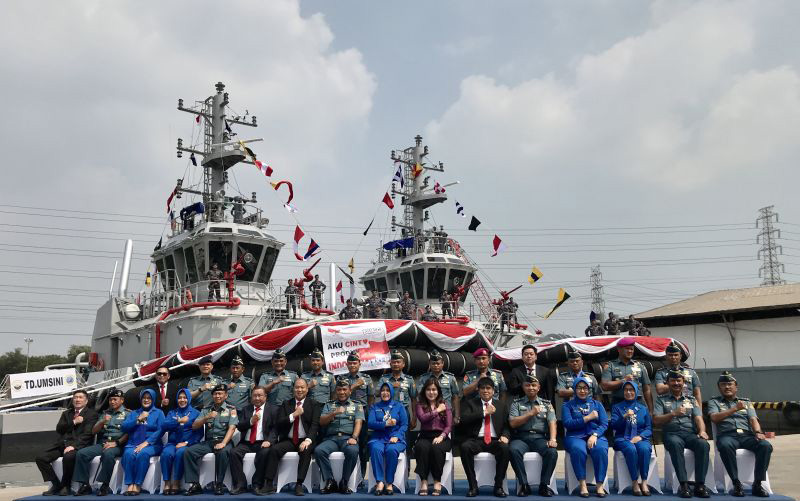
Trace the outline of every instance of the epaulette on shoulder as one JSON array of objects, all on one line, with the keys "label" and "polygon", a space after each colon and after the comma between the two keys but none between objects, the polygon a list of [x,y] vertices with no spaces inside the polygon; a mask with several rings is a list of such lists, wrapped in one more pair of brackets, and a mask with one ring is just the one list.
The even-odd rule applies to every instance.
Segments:
[{"label": "epaulette on shoulder", "polygon": [[745,401],[751,401],[751,399],[746,397],[738,397],[737,396],[738,400]]}]

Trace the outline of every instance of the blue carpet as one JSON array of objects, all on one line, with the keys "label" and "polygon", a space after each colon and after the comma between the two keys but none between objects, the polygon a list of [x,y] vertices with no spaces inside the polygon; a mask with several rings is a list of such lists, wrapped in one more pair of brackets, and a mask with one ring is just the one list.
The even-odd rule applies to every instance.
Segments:
[{"label": "blue carpet", "polygon": [[[123,501],[150,501],[155,499],[162,500],[167,499],[201,501],[212,501],[220,499],[208,491],[203,494],[189,497],[183,496],[174,496],[167,498],[160,495],[151,495],[145,494],[135,497],[127,497],[119,495],[113,495],[101,498],[105,500]],[[466,480],[455,480],[454,485],[454,496],[447,496],[445,490],[442,497],[454,500],[466,500],[485,501],[498,499],[492,495],[492,488],[488,486],[481,488],[477,498],[466,498],[468,488]],[[350,499],[354,501],[363,501],[377,498],[373,495],[360,491],[349,496],[344,496],[336,494],[328,495],[322,495],[316,492],[304,496],[304,501],[314,501]],[[298,499],[293,494],[291,483],[280,493],[270,496],[262,497],[251,494],[245,494],[234,496],[225,495],[226,498],[241,500],[279,500]],[[402,494],[397,490],[391,498],[380,497],[384,501],[407,501],[412,500],[419,501],[421,497],[414,494],[414,484],[412,480],[408,485],[407,494]],[[554,501],[574,501],[582,498],[565,495],[565,486],[564,482],[558,482],[559,495],[549,498]],[[621,495],[609,493],[606,501],[631,501],[634,497],[628,493]],[[31,496],[19,499],[26,501],[57,501],[60,497]],[[681,499],[671,494],[660,495],[653,490],[652,500]],[[511,492],[507,499],[513,501],[517,497],[513,495],[516,487],[515,483],[512,479],[507,483]],[[794,501],[792,498],[775,494],[768,499],[776,501]],[[719,500],[736,500],[741,499],[726,495],[712,495],[712,499]],[[77,499],[90,500],[97,499],[93,496],[86,496]],[[757,499],[748,496],[747,500]],[[593,496],[588,499],[599,499]],[[67,499],[76,499],[71,496]],[[538,499],[544,499],[539,497],[534,495]]]}]

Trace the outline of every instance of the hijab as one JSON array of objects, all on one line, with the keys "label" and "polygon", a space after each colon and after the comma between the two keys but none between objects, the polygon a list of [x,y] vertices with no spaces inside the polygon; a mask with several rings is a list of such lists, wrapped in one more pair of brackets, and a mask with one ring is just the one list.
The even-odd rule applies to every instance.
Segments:
[{"label": "hijab", "polygon": [[[637,384],[632,381],[626,381],[622,386],[623,393],[624,392],[626,385],[632,386],[635,392],[635,397],[631,400],[626,399],[616,404],[621,408],[625,422],[624,439],[629,440],[638,435],[637,410],[638,399],[640,395],[640,392]],[[633,416],[627,416],[627,410],[633,410]]]}]

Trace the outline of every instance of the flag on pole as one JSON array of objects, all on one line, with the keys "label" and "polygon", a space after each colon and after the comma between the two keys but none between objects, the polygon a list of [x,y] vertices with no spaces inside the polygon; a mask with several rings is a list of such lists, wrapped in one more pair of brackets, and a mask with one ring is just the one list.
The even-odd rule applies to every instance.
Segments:
[{"label": "flag on pole", "polygon": [[438,194],[442,194],[446,192],[446,189],[437,181],[436,181],[433,188],[435,193]]},{"label": "flag on pole", "polygon": [[386,192],[382,200],[383,203],[386,204],[389,209],[393,209],[394,208],[394,204],[388,192]]},{"label": "flag on pole", "polygon": [[293,248],[294,254],[297,260],[302,261],[305,259],[299,254],[299,241],[304,237],[304,232],[297,225],[294,233],[294,237]]},{"label": "flag on pole", "polygon": [[226,131],[230,133],[231,132],[232,132],[231,128],[227,120],[224,120],[225,128]]},{"label": "flag on pole", "polygon": [[364,230],[363,235],[364,236],[366,236],[371,227],[374,222],[374,216],[373,218],[366,229]]},{"label": "flag on pole", "polygon": [[197,163],[196,158],[193,152],[190,155],[190,159],[193,165],[196,166],[197,166]]},{"label": "flag on pole", "polygon": [[162,235],[159,240],[157,244],[154,248],[154,251],[156,251],[160,249],[162,245],[163,237]]},{"label": "flag on pole", "polygon": [[[352,275],[345,272],[342,268],[337,265],[337,268],[341,271],[344,276],[348,278],[349,284],[349,297],[351,300],[354,299],[355,295],[355,281]],[[351,261],[352,263],[352,258]]]},{"label": "flag on pole", "polygon": [[355,266],[354,265],[354,259],[352,256],[350,260],[349,259],[348,265],[347,265],[349,269],[351,274],[354,273]]},{"label": "flag on pole", "polygon": [[336,287],[336,291],[339,296],[339,298],[341,305],[345,304],[344,294],[343,296],[342,291],[343,285],[341,280],[337,283]]},{"label": "flag on pole", "polygon": [[412,171],[414,178],[416,178],[423,172],[423,168],[419,163],[415,163],[415,164]]},{"label": "flag on pole", "polygon": [[393,182],[399,182],[401,188],[404,187],[404,177],[402,171],[402,165],[398,165],[397,171],[396,172],[393,178]]},{"label": "flag on pole", "polygon": [[499,237],[495,234],[495,235],[493,239],[493,252],[490,257],[494,257],[498,255],[498,254],[506,249],[506,246]]},{"label": "flag on pole", "polygon": [[540,279],[543,275],[543,273],[535,266],[533,266],[532,270],[528,278],[529,283],[532,285]]},{"label": "flag on pole", "polygon": [[571,297],[563,288],[559,288],[557,302],[547,314],[542,318],[546,319],[558,308],[568,299]]},{"label": "flag on pole", "polygon": [[308,249],[303,258],[304,261],[318,254],[319,246],[312,238],[309,245]]},{"label": "flag on pole", "polygon": [[456,208],[456,213],[462,217],[462,218],[466,218],[466,216],[464,212],[464,206],[457,201],[455,202]]},{"label": "flag on pole", "polygon": [[287,203],[285,205],[284,203],[284,208],[286,208],[288,212],[293,213],[298,213],[298,210],[293,206]]},{"label": "flag on pole", "polygon": [[476,231],[478,226],[481,224],[481,220],[480,222],[475,216],[472,216],[468,229],[472,231]]},{"label": "flag on pole", "polygon": [[267,165],[262,162],[258,160],[254,160],[254,163],[257,168],[267,177],[271,177],[273,170],[271,166]]},{"label": "flag on pole", "polygon": [[276,192],[282,185],[287,185],[289,192],[289,197],[285,203],[290,204],[293,198],[293,186],[291,182],[286,180],[284,180],[277,182],[270,182],[271,185]]},{"label": "flag on pole", "polygon": [[201,120],[201,115],[199,114],[197,114],[195,118],[196,123],[198,123],[199,124]]},{"label": "flag on pole", "polygon": [[177,186],[176,186],[168,198],[167,203],[167,211],[169,214],[170,210],[170,207],[173,200],[176,195],[178,190]]},{"label": "flag on pole", "polygon": [[152,282],[151,275],[152,274],[148,271],[146,275],[145,284],[146,286],[150,286]]}]

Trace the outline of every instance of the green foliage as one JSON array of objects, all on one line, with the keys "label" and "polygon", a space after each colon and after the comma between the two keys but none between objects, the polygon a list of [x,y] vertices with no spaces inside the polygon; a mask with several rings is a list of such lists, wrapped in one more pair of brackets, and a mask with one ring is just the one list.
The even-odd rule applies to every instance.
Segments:
[{"label": "green foliage", "polygon": [[[66,357],[55,354],[30,357],[28,371],[31,372],[42,371],[48,365],[63,363],[73,363],[78,353],[83,352],[90,353],[90,346],[80,345],[73,345],[68,349]],[[5,375],[25,372],[26,362],[26,356],[22,348],[16,348],[14,351],[10,351],[0,355],[0,381]]]}]

